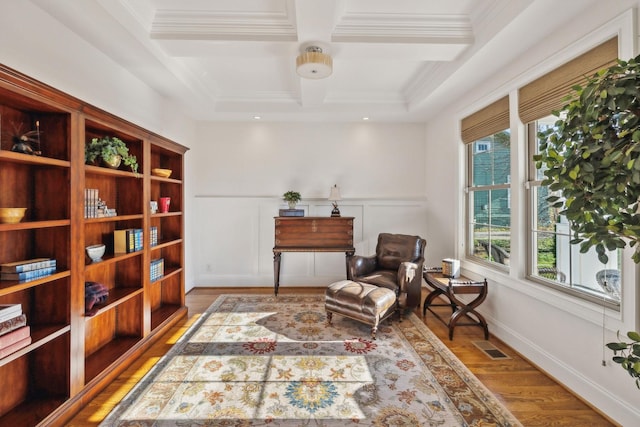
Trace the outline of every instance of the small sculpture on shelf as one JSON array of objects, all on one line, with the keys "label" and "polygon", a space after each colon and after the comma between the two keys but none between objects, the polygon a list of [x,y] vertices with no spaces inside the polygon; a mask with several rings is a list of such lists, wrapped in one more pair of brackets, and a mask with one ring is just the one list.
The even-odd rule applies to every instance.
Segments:
[{"label": "small sculpture on shelf", "polygon": [[39,121],[36,121],[36,130],[32,130],[24,133],[22,133],[22,125],[17,126],[13,123],[14,129],[14,134],[12,138],[13,145],[12,146],[11,151],[33,155],[41,155],[40,130]]}]

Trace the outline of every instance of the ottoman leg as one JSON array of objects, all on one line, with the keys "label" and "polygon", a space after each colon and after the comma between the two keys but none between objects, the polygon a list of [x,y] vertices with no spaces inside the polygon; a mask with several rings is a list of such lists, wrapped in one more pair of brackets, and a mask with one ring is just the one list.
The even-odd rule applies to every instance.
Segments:
[{"label": "ottoman leg", "polygon": [[331,324],[332,320],[333,314],[332,312],[327,311],[326,315],[327,317],[327,323],[330,324]]}]

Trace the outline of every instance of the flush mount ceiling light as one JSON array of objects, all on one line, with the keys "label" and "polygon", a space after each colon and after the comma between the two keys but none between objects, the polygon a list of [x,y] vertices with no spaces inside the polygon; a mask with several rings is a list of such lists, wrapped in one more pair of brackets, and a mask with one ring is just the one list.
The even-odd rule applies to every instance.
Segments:
[{"label": "flush mount ceiling light", "polygon": [[303,78],[316,79],[326,78],[332,74],[332,58],[330,55],[323,53],[322,47],[314,46],[308,46],[303,53],[298,56],[296,60],[296,66],[297,74]]}]

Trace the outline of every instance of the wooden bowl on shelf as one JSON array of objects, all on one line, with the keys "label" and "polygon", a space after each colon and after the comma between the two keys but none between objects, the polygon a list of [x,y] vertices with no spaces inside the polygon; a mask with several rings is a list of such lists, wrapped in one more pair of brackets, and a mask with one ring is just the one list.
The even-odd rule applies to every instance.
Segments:
[{"label": "wooden bowl on shelf", "polygon": [[169,178],[170,174],[171,176],[172,170],[170,169],[154,168],[153,167],[152,172],[153,175],[165,178]]},{"label": "wooden bowl on shelf", "polygon": [[20,222],[23,218],[27,209],[28,208],[0,208],[0,222],[7,224],[15,224]]}]

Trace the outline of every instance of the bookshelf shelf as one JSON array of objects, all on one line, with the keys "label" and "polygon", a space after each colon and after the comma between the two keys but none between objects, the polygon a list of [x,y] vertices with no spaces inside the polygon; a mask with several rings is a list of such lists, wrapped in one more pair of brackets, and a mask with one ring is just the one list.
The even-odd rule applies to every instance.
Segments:
[{"label": "bookshelf shelf", "polygon": [[47,276],[38,279],[25,282],[13,281],[0,281],[0,297],[7,295],[15,294],[17,292],[34,287],[40,286],[47,283],[52,282],[56,280],[70,277],[71,272],[67,270],[63,270]]},{"label": "bookshelf shelf", "polygon": [[16,224],[0,224],[0,232],[5,231],[11,231],[37,229],[49,228],[56,227],[61,227],[70,226],[71,222],[63,219],[63,220],[37,221],[23,222]]},{"label": "bookshelf shelf", "polygon": [[167,304],[157,309],[152,311],[151,315],[152,317],[152,328],[155,329],[162,325],[162,323],[169,319],[178,312],[184,308],[177,304]]},{"label": "bookshelf shelf", "polygon": [[17,163],[21,164],[34,165],[34,166],[38,165],[52,167],[50,166],[65,168],[69,168],[71,164],[69,161],[50,158],[46,157],[29,155],[5,150],[1,150],[0,153],[0,159],[5,162]]},{"label": "bookshelf shelf", "polygon": [[117,288],[112,290],[111,290],[106,302],[98,305],[98,310],[95,311],[93,316],[85,316],[86,321],[91,321],[92,318],[107,311],[111,310],[118,305],[126,302],[130,298],[140,295],[144,290],[141,288]]},{"label": "bookshelf shelf", "polygon": [[115,222],[135,220],[142,220],[144,216],[143,214],[135,214],[131,215],[122,215],[110,217],[90,218],[85,218],[86,223],[90,224],[93,223],[104,223]]},{"label": "bookshelf shelf", "polygon": [[43,325],[45,326],[36,325],[31,327],[31,335],[33,340],[31,344],[3,358],[0,358],[0,367],[10,363],[37,348],[46,344],[50,341],[70,331],[70,325]]},{"label": "bookshelf shelf", "polygon": [[107,371],[109,367],[118,361],[121,356],[133,347],[139,342],[139,338],[129,337],[117,337],[88,357],[86,358],[85,367],[85,373],[86,383],[88,383],[101,373]]},{"label": "bookshelf shelf", "polygon": [[[0,224],[0,265],[38,258],[56,259],[56,273],[27,282],[0,281],[0,304],[20,304],[30,327],[31,343],[0,359],[0,425],[62,426],[80,409],[80,405],[106,386],[140,354],[140,349],[149,346],[186,314],[184,291],[183,159],[187,148],[35,80],[0,64],[0,167],[3,190],[0,194],[0,206],[27,207],[25,218],[18,224]],[[84,164],[84,146],[90,139],[113,135],[123,140],[139,164],[137,174],[124,165],[116,169]],[[36,128],[42,131],[39,141],[42,155],[32,155],[11,151],[14,137],[5,131],[14,128],[30,131]],[[142,249],[129,253],[114,253],[114,231],[130,228],[142,230]],[[88,281],[101,283],[110,295],[88,316],[85,312],[85,285]],[[96,190],[101,201],[95,214],[104,214],[104,203],[115,216],[88,218],[86,189]],[[171,196],[171,212],[164,214],[151,214],[149,201]],[[101,262],[90,262],[84,247],[101,243],[107,247]],[[151,282],[150,265],[157,258],[162,258],[167,267],[161,280]],[[172,168],[171,178],[151,176],[152,168]],[[151,230],[157,230],[160,245],[151,249]]]}]

